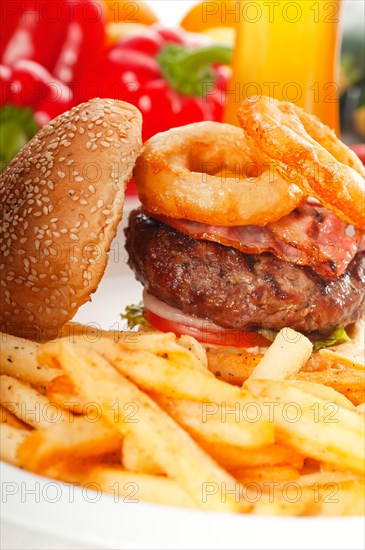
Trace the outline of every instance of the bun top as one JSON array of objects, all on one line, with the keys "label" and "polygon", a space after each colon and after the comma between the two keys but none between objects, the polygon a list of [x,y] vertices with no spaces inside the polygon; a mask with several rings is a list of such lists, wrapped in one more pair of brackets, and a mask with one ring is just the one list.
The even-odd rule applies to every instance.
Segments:
[{"label": "bun top", "polygon": [[1,272],[1,304],[0,323],[2,331],[39,340],[55,338],[63,324],[73,317],[79,307],[88,300],[97,287],[106,267],[110,246],[122,216],[125,188],[142,147],[141,135],[142,117],[135,107],[125,102],[108,99],[95,99],[78,106],[56,118],[41,130],[14,158],[0,178],[0,210],[2,223],[0,228]]}]

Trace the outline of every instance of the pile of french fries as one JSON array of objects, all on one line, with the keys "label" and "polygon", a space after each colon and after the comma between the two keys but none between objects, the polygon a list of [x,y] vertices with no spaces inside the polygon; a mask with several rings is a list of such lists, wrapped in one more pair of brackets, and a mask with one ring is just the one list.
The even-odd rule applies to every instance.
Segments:
[{"label": "pile of french fries", "polygon": [[[230,368],[222,350],[207,350],[191,337],[176,338],[172,333],[92,331],[87,326],[69,323],[59,338],[43,345],[1,333],[1,459],[36,473],[66,482],[96,487],[125,502],[150,502],[224,512],[289,515],[358,515],[364,513],[364,404],[359,402],[360,388],[355,391],[353,400],[328,384],[302,375],[314,372],[312,346],[307,338],[289,329],[283,329],[265,354],[251,354],[245,368],[228,383]],[[341,366],[337,368],[356,370],[363,383],[364,371],[360,365]]]}]

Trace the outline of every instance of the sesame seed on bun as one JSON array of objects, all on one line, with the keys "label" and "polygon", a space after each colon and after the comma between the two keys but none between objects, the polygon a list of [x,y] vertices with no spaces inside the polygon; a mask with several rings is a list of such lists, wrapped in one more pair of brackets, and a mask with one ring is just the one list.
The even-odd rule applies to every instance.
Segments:
[{"label": "sesame seed on bun", "polygon": [[0,199],[1,225],[0,229],[1,299],[0,323],[2,332],[42,340],[56,337],[60,329],[90,297],[96,289],[105,270],[111,244],[122,216],[125,188],[142,147],[141,136],[142,116],[135,107],[125,102],[109,99],[93,99],[74,108],[51,121],[18,153],[0,177]]}]

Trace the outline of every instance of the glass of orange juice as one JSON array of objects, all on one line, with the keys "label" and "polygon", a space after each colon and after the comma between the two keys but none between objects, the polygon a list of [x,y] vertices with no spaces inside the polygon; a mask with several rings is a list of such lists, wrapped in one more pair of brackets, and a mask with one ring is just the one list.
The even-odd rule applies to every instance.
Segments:
[{"label": "glass of orange juice", "polygon": [[[341,0],[263,0],[257,1],[243,0],[231,3],[237,25],[237,32],[233,63],[233,74],[228,88],[225,121],[237,125],[236,113],[239,105],[246,98],[255,96],[266,95],[276,99],[290,101],[316,115],[338,133],[339,129],[339,94],[338,77],[339,25]],[[224,2],[221,6],[223,20],[230,14],[222,12],[228,8]]]}]

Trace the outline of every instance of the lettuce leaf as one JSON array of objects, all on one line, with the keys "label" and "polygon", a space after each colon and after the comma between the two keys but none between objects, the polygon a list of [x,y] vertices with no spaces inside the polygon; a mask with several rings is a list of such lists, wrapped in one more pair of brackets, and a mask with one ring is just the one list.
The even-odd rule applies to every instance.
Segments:
[{"label": "lettuce leaf", "polygon": [[120,314],[121,319],[127,321],[127,325],[130,330],[138,326],[150,326],[144,317],[144,307],[142,301],[137,304],[132,304],[125,307],[125,313]]},{"label": "lettuce leaf", "polygon": [[[324,340],[313,341],[313,351],[316,352],[323,348],[329,347],[341,344],[347,342],[351,343],[351,339],[346,332],[345,328],[341,327],[335,330],[330,336]],[[263,329],[258,331],[261,334],[266,337],[269,341],[273,342],[275,339],[278,333],[277,331]]]},{"label": "lettuce leaf", "polygon": [[318,341],[314,342],[313,349],[314,352],[318,351],[323,348],[341,344],[347,342],[352,342],[345,329],[345,328],[341,327],[336,329],[328,338],[322,341]]}]

